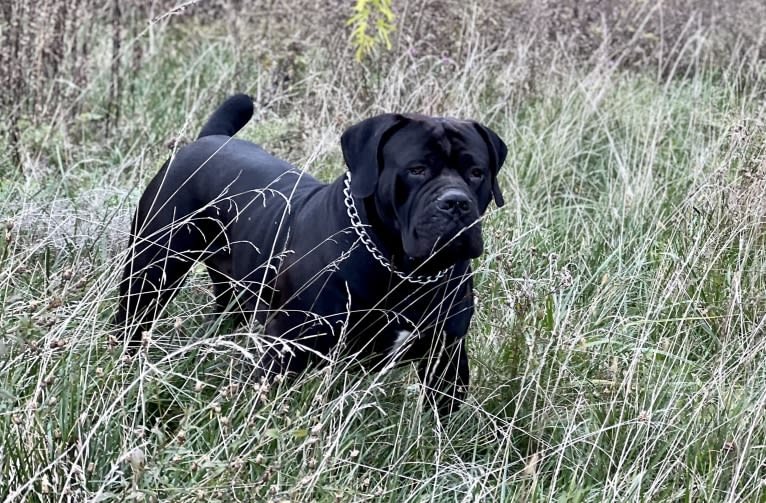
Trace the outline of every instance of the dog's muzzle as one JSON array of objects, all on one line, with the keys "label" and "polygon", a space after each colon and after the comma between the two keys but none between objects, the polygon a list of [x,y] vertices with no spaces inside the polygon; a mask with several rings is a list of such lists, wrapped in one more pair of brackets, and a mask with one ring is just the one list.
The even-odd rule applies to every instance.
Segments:
[{"label": "dog's muzzle", "polygon": [[429,203],[413,208],[410,224],[403,237],[404,250],[409,256],[421,260],[431,257],[441,263],[450,263],[477,257],[483,252],[483,243],[481,233],[480,217],[476,203],[469,193],[460,188],[451,187],[442,191]]}]

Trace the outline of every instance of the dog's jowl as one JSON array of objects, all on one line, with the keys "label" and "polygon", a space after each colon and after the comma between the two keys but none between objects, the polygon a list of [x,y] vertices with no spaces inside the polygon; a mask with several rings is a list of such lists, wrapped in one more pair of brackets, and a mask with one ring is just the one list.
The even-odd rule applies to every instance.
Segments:
[{"label": "dog's jowl", "polygon": [[203,128],[198,139],[167,161],[141,197],[133,222],[129,257],[121,284],[117,323],[132,342],[136,342],[178,290],[191,267],[198,261],[206,264],[220,311],[256,320],[263,327],[266,339],[284,341],[265,351],[260,362],[264,372],[300,371],[337,350],[372,366],[417,359],[421,376],[442,412],[450,412],[464,399],[469,373],[464,340],[473,312],[470,259],[482,254],[481,217],[493,199],[497,206],[504,204],[496,176],[506,157],[507,147],[493,131],[475,122],[410,114],[383,114],[353,125],[341,136],[342,151],[348,171],[332,183],[324,184],[252,143],[231,137],[253,116],[252,99],[237,94],[222,104]]}]

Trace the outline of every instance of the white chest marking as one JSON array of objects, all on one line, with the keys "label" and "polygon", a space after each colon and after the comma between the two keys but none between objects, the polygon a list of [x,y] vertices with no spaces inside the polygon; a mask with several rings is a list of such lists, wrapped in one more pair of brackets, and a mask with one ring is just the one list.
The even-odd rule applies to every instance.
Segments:
[{"label": "white chest marking", "polygon": [[410,337],[413,333],[411,331],[403,330],[399,330],[396,338],[392,346],[391,350],[391,354],[397,354],[400,350],[406,343],[410,342]]}]

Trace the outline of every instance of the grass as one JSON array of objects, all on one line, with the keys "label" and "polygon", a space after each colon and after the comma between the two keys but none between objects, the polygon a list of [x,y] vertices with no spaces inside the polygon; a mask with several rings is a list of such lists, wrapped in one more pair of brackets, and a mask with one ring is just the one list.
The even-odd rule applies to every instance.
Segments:
[{"label": "grass", "polygon": [[[235,38],[213,26],[198,31],[157,26],[145,48],[143,66],[128,77],[134,87],[121,104],[121,123],[107,134],[109,64],[82,94],[78,116],[23,130],[21,165],[2,147],[0,201],[4,224],[0,241],[0,495],[7,501],[89,500],[212,501],[761,501],[766,497],[766,372],[764,365],[766,314],[766,168],[762,74],[749,67],[702,62],[690,73],[660,77],[652,69],[620,70],[601,63],[557,66],[536,77],[534,92],[522,92],[510,77],[516,70],[492,53],[477,50],[452,63],[430,55],[393,57],[388,64],[367,69],[341,64],[321,47],[309,48],[281,66],[240,48]],[[507,206],[492,210],[485,223],[486,252],[476,263],[477,310],[469,336],[473,380],[467,404],[444,423],[426,406],[410,368],[368,377],[343,371],[343,361],[301,377],[297,384],[256,382],[247,356],[258,334],[209,320],[213,296],[201,269],[154,329],[151,348],[130,359],[108,332],[130,217],[140,191],[168,153],[168,141],[191,138],[222,97],[235,90],[252,93],[260,100],[256,118],[241,134],[327,180],[343,171],[337,140],[344,126],[380,110],[407,110],[477,118],[493,126],[507,142],[510,154],[501,175]]]}]

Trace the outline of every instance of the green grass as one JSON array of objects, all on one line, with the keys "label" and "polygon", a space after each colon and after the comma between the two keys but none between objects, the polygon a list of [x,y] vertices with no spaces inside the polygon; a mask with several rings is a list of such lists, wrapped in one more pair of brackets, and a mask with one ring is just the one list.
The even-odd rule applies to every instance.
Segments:
[{"label": "green grass", "polygon": [[[538,78],[535,94],[516,94],[513,82],[503,78],[506,63],[479,52],[447,71],[432,58],[402,58],[367,72],[315,48],[291,61],[292,81],[274,86],[280,74],[271,63],[214,30],[158,30],[141,68],[127,77],[135,90],[121,102],[122,122],[109,135],[103,130],[109,82],[96,80],[84,91],[82,115],[24,131],[22,166],[14,165],[6,147],[0,162],[8,176],[0,180],[0,208],[5,224],[0,234],[0,495],[11,501],[144,499],[150,501],[359,501],[759,501],[766,499],[766,337],[766,174],[764,109],[757,76],[740,86],[741,77],[708,63],[688,76],[658,80],[651,71],[616,71],[600,65],[556,68]],[[477,311],[469,335],[473,380],[467,404],[446,423],[433,416],[410,369],[370,377],[343,371],[343,362],[288,383],[265,386],[252,379],[248,353],[259,334],[209,320],[213,299],[202,270],[195,274],[154,330],[151,347],[132,360],[110,337],[108,322],[115,309],[116,286],[130,218],[138,195],[168,153],[167,141],[193,136],[224,95],[241,90],[262,97],[256,119],[241,134],[327,180],[343,171],[337,138],[346,125],[382,109],[407,110],[477,118],[492,125],[508,143],[509,156],[501,175],[507,205],[486,217],[486,254],[476,262]]]}]

